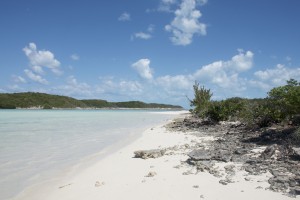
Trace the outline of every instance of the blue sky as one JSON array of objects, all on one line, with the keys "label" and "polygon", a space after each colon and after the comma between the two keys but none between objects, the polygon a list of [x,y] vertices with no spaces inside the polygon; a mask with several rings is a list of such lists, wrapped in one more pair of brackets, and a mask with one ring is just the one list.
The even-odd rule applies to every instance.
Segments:
[{"label": "blue sky", "polygon": [[188,107],[187,97],[193,98],[192,84],[196,81],[213,91],[215,100],[236,96],[251,98],[264,97],[271,88],[284,84],[290,78],[300,80],[300,1],[296,0],[141,0],[111,0],[107,1],[89,0],[64,1],[52,0],[0,0],[0,92],[5,93],[33,91],[70,96],[81,99],[105,99],[111,101],[141,100],[147,102],[170,103]]}]

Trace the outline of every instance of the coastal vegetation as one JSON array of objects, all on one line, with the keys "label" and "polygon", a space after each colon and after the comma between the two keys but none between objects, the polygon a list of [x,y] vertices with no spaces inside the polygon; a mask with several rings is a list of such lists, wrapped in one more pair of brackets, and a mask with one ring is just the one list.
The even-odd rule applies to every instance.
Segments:
[{"label": "coastal vegetation", "polygon": [[257,125],[260,127],[265,127],[275,123],[288,123],[292,121],[297,124],[300,112],[300,82],[293,79],[287,81],[286,85],[273,88],[268,92],[268,96],[266,98],[258,99],[248,99],[236,97],[218,101],[211,100],[212,95],[213,95],[211,91],[203,86],[199,86],[199,83],[195,82],[194,87],[194,98],[189,102],[193,108],[191,112],[196,116],[209,119],[213,121],[239,120],[249,125]]},{"label": "coastal vegetation", "polygon": [[69,109],[81,108],[85,109],[92,108],[90,109],[113,108],[130,108],[151,109],[156,109],[154,108],[163,109],[184,109],[180,106],[166,104],[150,103],[146,103],[138,101],[118,102],[109,102],[105,100],[91,99],[93,100],[80,100],[70,97],[57,95],[53,95],[42,93],[27,92],[25,93],[11,93],[13,94],[6,93],[0,94],[0,109],[5,109],[28,108],[51,109],[55,108],[60,109],[66,108]]}]

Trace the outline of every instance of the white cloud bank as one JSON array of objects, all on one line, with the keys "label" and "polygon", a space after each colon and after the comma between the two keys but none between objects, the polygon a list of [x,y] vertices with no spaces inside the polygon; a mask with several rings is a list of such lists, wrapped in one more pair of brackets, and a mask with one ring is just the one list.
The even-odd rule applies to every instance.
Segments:
[{"label": "white cloud bank", "polygon": [[[196,34],[202,35],[206,35],[206,28],[207,28],[206,24],[202,23],[199,22],[199,20],[202,15],[200,11],[196,9],[198,3],[199,4],[204,5],[207,1],[203,0],[199,1],[195,0],[182,0],[182,4],[181,2],[179,9],[178,8],[175,12],[175,17],[170,24],[166,25],[165,28],[166,31],[171,32],[173,36],[169,37],[174,45],[184,45],[182,46],[188,45],[192,43],[193,37]],[[172,1],[165,1],[165,5],[169,5],[175,3]]]},{"label": "white cloud bank", "polygon": [[264,70],[260,70],[255,72],[254,75],[256,79],[252,79],[250,82],[252,85],[260,88],[266,91],[270,90],[271,88],[286,84],[286,81],[292,78],[300,81],[300,68],[290,68],[285,66],[281,64],[277,64],[274,68]]}]

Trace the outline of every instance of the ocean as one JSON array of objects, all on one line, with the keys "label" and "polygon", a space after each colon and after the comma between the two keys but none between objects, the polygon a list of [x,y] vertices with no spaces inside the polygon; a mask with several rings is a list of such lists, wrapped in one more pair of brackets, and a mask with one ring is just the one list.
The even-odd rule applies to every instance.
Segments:
[{"label": "ocean", "polygon": [[138,110],[0,110],[0,199],[10,199],[31,185],[39,183],[63,173],[74,166],[81,162],[95,162],[101,159],[99,152],[125,141],[129,141],[136,137],[140,136],[143,131],[154,126],[162,123],[174,117],[173,113],[158,111],[158,112]]}]

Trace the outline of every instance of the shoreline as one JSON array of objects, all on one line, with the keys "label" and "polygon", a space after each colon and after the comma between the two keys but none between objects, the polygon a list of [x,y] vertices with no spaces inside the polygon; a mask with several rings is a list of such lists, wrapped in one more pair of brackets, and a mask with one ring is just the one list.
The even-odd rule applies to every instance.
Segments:
[{"label": "shoreline", "polygon": [[[219,184],[222,178],[214,176],[207,172],[198,172],[193,166],[185,164],[189,157],[190,150],[190,146],[201,143],[205,143],[217,139],[211,136],[204,135],[200,137],[194,135],[189,132],[181,131],[170,131],[166,126],[166,121],[165,123],[144,131],[141,136],[118,149],[114,152],[108,154],[96,163],[81,170],[74,176],[68,177],[57,183],[41,190],[32,191],[20,197],[19,199],[26,200],[38,200],[36,199],[51,200],[60,199],[67,200],[88,199],[86,200],[107,199],[131,199],[135,200],[142,199],[155,199],[159,200],[172,199],[228,199],[232,200],[245,199],[266,199],[279,200],[291,199],[290,197],[266,189],[268,186],[267,180],[271,174],[266,174],[258,176],[247,176],[247,181],[243,170],[236,170],[236,176],[234,176],[234,182],[227,185]],[[155,158],[143,159],[134,157],[134,152],[141,150],[150,150],[152,149],[163,149],[166,151],[163,156]],[[226,175],[226,167],[235,163],[217,163],[217,168]],[[237,164],[237,168],[242,167]]]},{"label": "shoreline", "polygon": [[[44,180],[40,181],[28,186],[22,191],[12,197],[6,200],[17,200],[30,199],[35,198],[36,195],[38,200],[39,198],[35,191],[52,192],[52,186],[59,184],[62,180],[74,177],[77,173],[81,173],[83,171],[96,163],[101,161],[112,154],[136,141],[138,139],[143,136],[144,129],[149,129],[154,127],[152,125],[148,125],[143,128],[139,128],[140,131],[136,130],[129,134],[126,138],[106,147],[99,152],[94,153],[85,157],[80,160],[74,165],[65,167],[58,171],[60,172],[53,175],[55,176],[50,178],[49,176]],[[163,120],[155,125],[154,126],[159,126],[164,124],[168,121],[176,116],[187,113],[187,111],[177,111],[173,110],[162,112],[156,110],[150,111],[151,113],[161,115],[170,115],[169,119]]]}]

